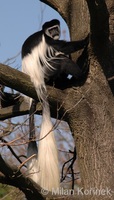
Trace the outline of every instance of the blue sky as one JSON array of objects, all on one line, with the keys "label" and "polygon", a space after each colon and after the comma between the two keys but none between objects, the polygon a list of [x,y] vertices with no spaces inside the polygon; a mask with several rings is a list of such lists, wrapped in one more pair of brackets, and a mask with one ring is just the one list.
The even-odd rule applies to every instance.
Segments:
[{"label": "blue sky", "polygon": [[[21,50],[21,47],[23,43],[28,36],[41,29],[42,24],[46,21],[56,18],[60,20],[61,21],[62,29],[61,31],[65,30],[67,31],[66,38],[67,40],[68,36],[68,31],[66,25],[64,21],[61,17],[56,11],[42,3],[38,0],[0,0],[0,62],[3,63],[8,59],[13,57],[18,54]],[[6,64],[8,64],[13,67],[20,67],[21,69],[21,57],[20,54],[16,60],[11,60],[10,62],[6,62]]]}]

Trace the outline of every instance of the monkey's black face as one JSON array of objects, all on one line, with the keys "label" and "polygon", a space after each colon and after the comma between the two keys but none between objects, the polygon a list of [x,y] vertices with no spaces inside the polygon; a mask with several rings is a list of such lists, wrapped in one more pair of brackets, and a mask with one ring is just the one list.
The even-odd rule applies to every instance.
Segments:
[{"label": "monkey's black face", "polygon": [[60,36],[60,22],[59,21],[55,19],[56,20],[52,20],[50,21],[45,23],[42,28],[43,28],[43,30],[45,33],[47,35],[55,40],[59,40]]},{"label": "monkey's black face", "polygon": [[47,29],[45,33],[50,37],[51,37],[55,40],[58,40],[60,37],[60,29],[58,25],[56,25],[52,27]]}]

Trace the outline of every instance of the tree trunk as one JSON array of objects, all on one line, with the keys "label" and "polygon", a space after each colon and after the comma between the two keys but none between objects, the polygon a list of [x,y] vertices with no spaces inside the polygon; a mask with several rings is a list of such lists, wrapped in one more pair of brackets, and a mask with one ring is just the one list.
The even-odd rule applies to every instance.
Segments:
[{"label": "tree trunk", "polygon": [[[111,31],[111,40],[109,40],[109,27],[113,32],[112,25],[114,13],[114,4],[112,0],[106,5],[104,0],[99,0],[95,1],[87,0],[90,16],[90,26],[91,38],[89,50],[90,70],[87,80],[84,86],[76,89],[70,89],[66,90],[66,100],[63,106],[64,110],[68,110],[66,117],[71,129],[75,139],[78,155],[80,169],[82,182],[82,187],[80,193],[81,195],[83,191],[83,199],[93,200],[100,199],[98,200],[105,199],[114,199],[113,188],[114,190],[114,169],[113,164],[114,160],[113,155],[114,147],[113,149],[114,141],[114,99],[107,81],[109,78],[109,81],[113,79],[114,73],[114,49],[112,41],[113,41],[113,34]],[[72,39],[76,39],[76,36],[82,38],[87,34],[88,26],[89,19],[85,0],[75,1],[73,0],[65,2],[67,7],[70,3],[69,9],[70,11],[68,15],[63,17],[68,20],[67,21],[70,28],[71,36]],[[109,13],[111,9],[110,27],[109,24]],[[113,83],[112,85],[109,83],[113,92]],[[53,6],[55,2],[47,0],[49,2],[53,2]]]}]

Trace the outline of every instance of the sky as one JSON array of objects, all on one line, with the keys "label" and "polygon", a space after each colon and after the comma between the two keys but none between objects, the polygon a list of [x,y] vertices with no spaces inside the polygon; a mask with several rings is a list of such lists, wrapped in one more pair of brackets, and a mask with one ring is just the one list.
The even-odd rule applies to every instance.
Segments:
[{"label": "sky", "polygon": [[[65,38],[68,38],[68,30],[66,24],[59,14],[56,11],[45,4],[41,3],[40,0],[0,0],[0,63],[8,64],[9,66],[21,69],[21,56],[20,54],[22,45],[26,38],[35,32],[41,29],[43,23],[50,20],[54,18],[59,19],[61,23],[61,31],[62,33],[65,29],[66,30],[66,34]],[[14,59],[10,60],[12,58],[16,56],[18,54],[20,55]]]}]

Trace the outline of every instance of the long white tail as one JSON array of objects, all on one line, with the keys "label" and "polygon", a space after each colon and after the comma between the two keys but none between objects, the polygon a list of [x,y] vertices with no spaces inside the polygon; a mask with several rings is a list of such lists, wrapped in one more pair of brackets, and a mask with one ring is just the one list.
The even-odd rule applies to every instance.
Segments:
[{"label": "long white tail", "polygon": [[53,189],[59,188],[59,178],[60,180],[59,174],[58,155],[56,143],[54,135],[52,122],[51,122],[49,105],[47,101],[43,101],[43,107],[42,122],[40,135],[40,139],[38,149],[38,163],[37,161],[39,171],[38,182],[42,188],[46,189],[50,191]]},{"label": "long white tail", "polygon": [[[28,167],[29,177],[32,179],[43,188],[48,190],[50,191],[54,188],[59,188],[59,172],[58,155],[56,143],[53,130],[53,126],[51,121],[49,105],[47,99],[47,93],[45,84],[44,79],[44,72],[42,69],[42,67],[38,58],[38,51],[40,52],[38,48],[36,47],[31,54],[27,55],[22,61],[22,71],[30,76],[33,83],[35,87],[38,97],[42,102],[43,109],[42,116],[42,122],[41,126],[40,139],[38,147],[38,155],[37,152],[37,147],[33,147],[33,142],[32,145],[28,145],[28,156],[33,156],[31,155],[36,154],[36,156],[30,159],[28,163]],[[43,57],[42,60],[44,59]]]},{"label": "long white tail", "polygon": [[[44,98],[42,103],[43,107],[42,120],[40,135],[38,149],[38,154],[37,156],[37,151],[35,145],[33,148],[33,145],[29,146],[28,151],[28,156],[33,156],[31,155],[36,154],[36,156],[30,159],[28,163],[28,168],[30,176],[33,180],[43,188],[50,191],[53,189],[59,188],[60,177],[59,173],[58,154],[56,143],[53,130],[53,125],[51,121],[49,105],[47,99],[48,98]],[[38,89],[36,89],[36,90],[39,95],[40,90]]]}]

